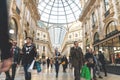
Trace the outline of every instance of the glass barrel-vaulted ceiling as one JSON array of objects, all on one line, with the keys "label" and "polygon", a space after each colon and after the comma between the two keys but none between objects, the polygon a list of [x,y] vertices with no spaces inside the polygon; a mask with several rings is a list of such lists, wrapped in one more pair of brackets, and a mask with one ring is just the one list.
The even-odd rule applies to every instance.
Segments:
[{"label": "glass barrel-vaulted ceiling", "polygon": [[41,17],[41,21],[40,19],[39,23],[42,24],[40,23],[45,24],[45,27],[49,28],[49,31],[52,43],[55,44],[61,44],[64,38],[64,36],[66,32],[65,28],[66,29],[69,29],[67,28],[71,27],[72,23],[76,21],[77,23],[80,14],[81,12],[81,7],[80,0],[39,0],[38,9],[40,13]]}]

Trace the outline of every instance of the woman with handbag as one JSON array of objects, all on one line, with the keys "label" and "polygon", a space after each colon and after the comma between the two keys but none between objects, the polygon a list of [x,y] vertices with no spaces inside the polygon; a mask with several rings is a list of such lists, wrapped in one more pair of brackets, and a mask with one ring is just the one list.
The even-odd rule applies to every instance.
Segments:
[{"label": "woman with handbag", "polygon": [[63,67],[63,72],[66,72],[67,64],[68,66],[68,61],[65,55],[64,55],[61,61],[63,63],[61,63]]},{"label": "woman with handbag", "polygon": [[58,78],[59,66],[61,62],[61,56],[60,52],[58,52],[57,48],[55,51],[55,59],[54,57],[55,61],[55,68],[56,74],[56,78]]},{"label": "woman with handbag", "polygon": [[96,72],[94,68],[95,67],[95,63],[93,53],[92,49],[90,48],[85,55],[85,60],[87,61],[87,65],[90,71],[93,75],[93,80],[97,80],[96,77],[95,72]]}]

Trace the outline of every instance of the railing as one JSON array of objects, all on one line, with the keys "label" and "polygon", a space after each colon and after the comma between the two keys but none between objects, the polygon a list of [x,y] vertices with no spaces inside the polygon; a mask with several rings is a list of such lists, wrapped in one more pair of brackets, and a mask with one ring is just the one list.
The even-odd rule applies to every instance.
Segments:
[{"label": "railing", "polygon": [[95,44],[99,42],[101,40],[97,39],[99,40],[95,40],[94,43]]},{"label": "railing", "polygon": [[115,30],[106,35],[106,39],[107,38],[116,34],[117,32],[118,34],[118,30]]}]

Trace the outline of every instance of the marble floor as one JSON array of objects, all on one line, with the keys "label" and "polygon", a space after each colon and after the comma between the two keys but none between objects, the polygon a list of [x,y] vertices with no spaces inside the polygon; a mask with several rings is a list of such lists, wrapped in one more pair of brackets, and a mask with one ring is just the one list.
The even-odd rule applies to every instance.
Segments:
[{"label": "marble floor", "polygon": [[[62,67],[60,67],[60,70],[58,78],[55,77],[55,72],[54,68],[52,69],[47,69],[45,65],[43,68],[42,66],[42,72],[38,74],[35,69],[33,72],[32,70],[32,80],[74,80],[73,71],[73,70],[69,69],[68,68],[66,73],[64,73],[62,71]],[[120,80],[120,76],[118,75],[110,74],[109,73],[107,77],[103,77],[103,79],[99,79],[99,78],[96,80]],[[16,76],[15,80],[24,80],[24,74],[22,66],[21,68],[17,70]],[[3,72],[0,76],[0,80],[5,80],[5,75]],[[83,78],[82,80],[84,80]]]}]

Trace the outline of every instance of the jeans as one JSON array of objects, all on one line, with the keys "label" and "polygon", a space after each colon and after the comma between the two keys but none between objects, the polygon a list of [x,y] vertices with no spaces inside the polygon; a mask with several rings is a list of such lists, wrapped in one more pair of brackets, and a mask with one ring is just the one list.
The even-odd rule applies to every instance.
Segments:
[{"label": "jeans", "polygon": [[74,72],[75,80],[80,80],[80,66],[74,66]]},{"label": "jeans", "polygon": [[59,67],[59,63],[55,63],[55,67],[56,73],[56,77],[58,77]]},{"label": "jeans", "polygon": [[25,76],[25,80],[31,80],[31,73],[29,71],[28,73],[28,69],[30,65],[31,64],[24,64],[24,68]]},{"label": "jeans", "polygon": [[12,80],[14,80],[15,77],[17,64],[13,64],[12,67]]},{"label": "jeans", "polygon": [[102,64],[102,68],[104,72],[105,76],[107,76],[107,74],[106,65],[104,64]]},{"label": "jeans", "polygon": [[5,80],[11,80],[11,79],[10,75],[9,70],[5,72],[6,78]]}]

